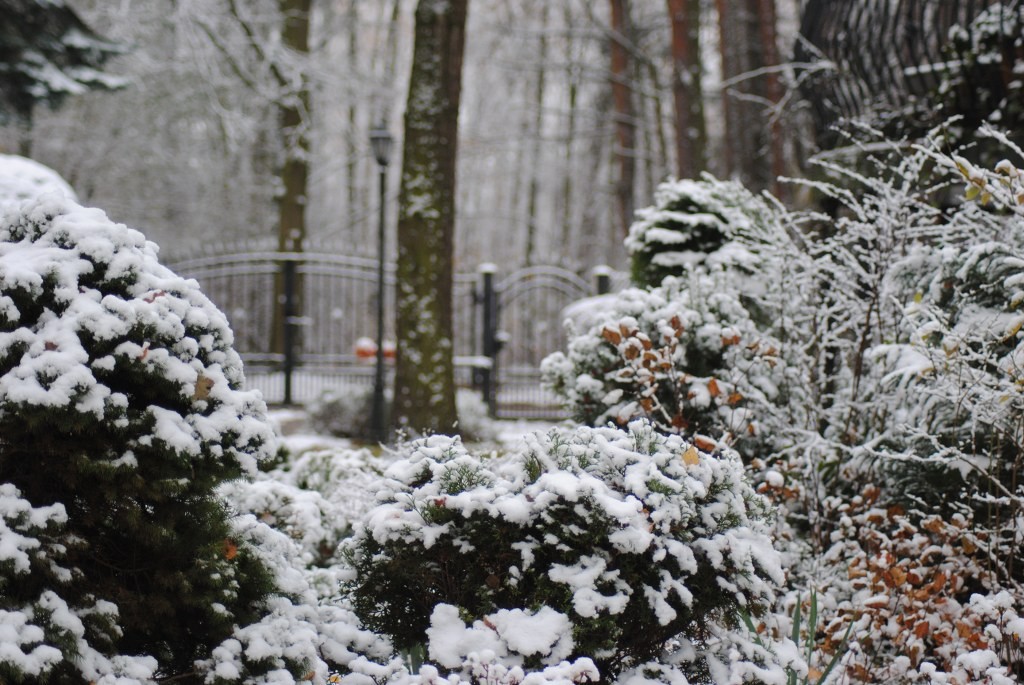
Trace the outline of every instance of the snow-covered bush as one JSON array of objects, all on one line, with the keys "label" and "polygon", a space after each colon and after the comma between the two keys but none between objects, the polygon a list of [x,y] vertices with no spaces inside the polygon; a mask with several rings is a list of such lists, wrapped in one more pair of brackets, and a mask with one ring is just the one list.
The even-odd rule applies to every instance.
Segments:
[{"label": "snow-covered bush", "polygon": [[401,650],[424,645],[431,663],[445,671],[457,670],[470,661],[498,656],[504,667],[538,671],[572,659],[591,659],[606,681],[653,661],[688,678],[716,667],[739,680],[765,669],[783,678],[771,655],[734,630],[741,610],[758,615],[773,603],[773,589],[784,580],[778,557],[763,529],[764,504],[744,480],[742,464],[731,450],[712,457],[677,436],[664,436],[646,422],[634,422],[626,428],[586,428],[529,435],[523,449],[500,458],[482,459],[467,452],[458,438],[434,436],[400,447],[403,457],[387,470],[378,505],[361,524],[348,545],[348,558],[357,575],[348,589],[356,612],[367,626],[390,636]]},{"label": "snow-covered bush", "polygon": [[846,500],[833,496],[826,501],[826,512],[837,524],[818,570],[818,582],[828,583],[836,604],[824,629],[826,649],[836,647],[853,621],[851,636],[854,646],[845,664],[851,677],[863,682],[1016,683],[1010,674],[1024,645],[1024,618],[1019,617],[1020,596],[1000,588],[998,566],[1008,560],[993,558],[990,537],[970,516],[955,514],[950,517],[881,503],[882,489],[869,485],[856,497]]},{"label": "snow-covered bush", "polygon": [[[1019,638],[1003,626],[1019,626],[1017,614],[1001,608],[1021,605],[1022,492],[1024,327],[1022,323],[1024,248],[1024,171],[1005,161],[990,171],[945,153],[939,139],[916,147],[882,141],[863,131],[855,169],[834,159],[821,162],[825,180],[805,182],[822,199],[825,210],[762,213],[730,244],[744,260],[716,260],[722,249],[657,288],[604,298],[603,318],[546,362],[547,377],[583,421],[601,423],[653,412],[660,430],[678,431],[702,447],[731,429],[730,396],[763,439],[742,446],[763,492],[785,509],[775,537],[789,565],[789,587],[777,609],[785,613],[816,588],[826,636],[812,661],[824,664],[854,620],[845,676],[862,682],[998,682],[1024,674]],[[741,345],[722,345],[714,372],[703,371],[697,333],[707,322],[740,333]],[[701,403],[697,421],[672,421],[671,400]],[[951,202],[956,179],[966,182],[968,203]],[[672,307],[696,311],[695,329],[682,314],[673,323]],[[1020,155],[1006,136],[981,131]]]},{"label": "snow-covered bush", "polygon": [[970,101],[971,106],[966,125],[958,126],[959,139],[963,142],[973,139],[976,144],[982,140],[973,135],[972,129],[985,120],[1019,135],[1024,113],[1021,103],[1024,69],[1020,39],[1024,24],[1024,8],[1012,1],[995,1],[978,13],[967,26],[956,26],[949,32],[949,41],[945,48],[948,58],[942,73],[942,79],[936,98],[938,107],[942,112],[950,95],[954,95],[954,102]]},{"label": "snow-covered bush", "polygon": [[763,200],[755,196],[738,182],[717,180],[708,174],[699,180],[670,180],[659,185],[655,192],[654,205],[637,211],[637,218],[630,228],[625,244],[631,260],[631,276],[634,283],[642,287],[658,286],[665,276],[683,276],[693,267],[715,259],[738,266],[747,266],[755,258],[732,243],[737,237],[757,229],[758,224],[770,222],[771,210]]},{"label": "snow-covered bush", "polygon": [[785,403],[786,367],[781,357],[781,343],[760,330],[721,274],[717,278],[696,272],[686,279],[667,277],[660,286],[649,290],[631,288],[605,300],[600,322],[571,339],[566,353],[552,353],[542,364],[543,380],[564,402],[578,422],[597,426],[612,423],[622,426],[639,417],[647,418],[661,432],[693,434],[704,449],[714,449],[717,443],[738,444],[746,455],[760,449],[761,421],[772,406]]},{"label": "snow-covered bush", "polygon": [[7,209],[12,209],[25,201],[36,198],[45,193],[57,193],[71,200],[78,200],[70,185],[53,170],[28,158],[12,155],[0,154],[0,214]]},{"label": "snow-covered bush", "polygon": [[252,516],[229,517],[227,504],[214,492],[218,485],[255,474],[259,464],[274,455],[274,437],[265,420],[261,396],[243,389],[242,366],[225,319],[193,282],[178,277],[158,263],[156,248],[139,233],[54,194],[10,210],[0,222],[0,619],[0,681],[129,683],[188,678],[195,682],[294,682],[311,673],[325,675],[330,664],[347,658],[330,633],[351,630],[349,619],[316,599],[279,553],[290,541]]},{"label": "snow-covered bush", "polygon": [[346,531],[375,504],[374,495],[377,483],[381,476],[382,460],[371,453],[369,449],[320,446],[301,450],[293,449],[284,463],[266,474],[269,479],[291,485],[304,491],[314,492],[330,503],[332,520],[336,526],[342,526]]},{"label": "snow-covered bush", "polygon": [[[791,433],[790,445],[774,459],[779,478],[763,486],[804,517],[803,542],[814,553],[794,567],[792,576],[826,581],[833,600],[830,635],[840,633],[844,618],[857,617],[848,676],[862,682],[1010,682],[1024,672],[1019,639],[1002,629],[1017,620],[998,606],[1020,606],[1022,571],[1015,560],[1022,540],[1021,448],[1022,402],[1018,373],[1022,344],[1019,321],[1021,255],[1020,172],[1006,161],[989,173],[927,144],[911,151],[896,145],[875,147],[889,152],[874,176],[830,165],[845,184],[816,184],[839,208],[832,217],[817,216],[810,251],[815,266],[808,274],[823,286],[805,305],[816,345],[807,358],[818,360],[810,397],[818,397],[814,423]],[[946,168],[960,173],[974,202],[941,208],[936,200],[949,196]]]}]

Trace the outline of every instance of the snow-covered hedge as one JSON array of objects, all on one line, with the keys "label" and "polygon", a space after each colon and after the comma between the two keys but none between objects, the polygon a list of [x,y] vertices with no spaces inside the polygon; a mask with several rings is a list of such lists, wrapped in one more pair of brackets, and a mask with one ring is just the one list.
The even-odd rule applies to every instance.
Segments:
[{"label": "snow-covered hedge", "polygon": [[733,243],[734,239],[744,234],[759,231],[760,225],[771,222],[771,208],[736,181],[721,181],[709,175],[698,180],[671,180],[660,184],[656,190],[653,205],[636,211],[637,218],[630,228],[625,244],[631,260],[631,277],[636,285],[644,287],[658,286],[665,276],[682,276],[694,267],[710,260],[748,267],[756,258]]},{"label": "snow-covered hedge", "polygon": [[646,422],[633,422],[626,428],[582,428],[529,435],[524,448],[501,459],[472,456],[457,438],[434,436],[401,447],[401,458],[387,470],[377,506],[357,529],[347,548],[356,577],[348,588],[354,609],[367,626],[392,637],[399,649],[412,650],[425,644],[428,660],[441,672],[469,673],[476,662],[496,659],[504,667],[539,672],[567,661],[585,669],[589,659],[606,681],[646,666],[692,677],[711,668],[725,678],[744,680],[763,672],[784,678],[774,658],[737,627],[741,610],[757,616],[773,603],[773,589],[784,580],[778,557],[763,526],[764,503],[744,481],[742,464],[730,450],[713,457],[676,436],[663,436]]},{"label": "snow-covered hedge", "polygon": [[0,681],[138,683],[187,678],[194,682],[296,682],[311,674],[325,679],[328,669],[356,658],[349,646],[374,642],[356,628],[353,616],[320,601],[301,569],[307,559],[286,536],[249,513],[231,518],[215,487],[256,473],[258,465],[274,455],[274,440],[259,393],[244,390],[242,369],[226,320],[192,281],[182,279],[158,263],[156,247],[136,231],[112,222],[102,213],[50,193],[7,212],[0,226]]},{"label": "snow-covered hedge", "polygon": [[786,372],[779,341],[760,330],[723,275],[711,276],[695,271],[688,279],[666,278],[659,287],[648,290],[630,288],[604,300],[598,324],[572,337],[566,353],[552,353],[542,364],[543,380],[564,402],[578,422],[598,426],[613,423],[622,426],[639,417],[647,418],[660,431],[693,435],[708,450],[721,441],[729,445],[740,442],[743,453],[752,454],[760,444],[760,421],[773,404],[779,403]]},{"label": "snow-covered hedge", "polygon": [[[841,671],[854,682],[1006,683],[1024,675],[1020,616],[1024,565],[1019,564],[1024,497],[1020,476],[1024,451],[1024,277],[1024,174],[1019,165],[1003,160],[991,169],[947,153],[940,137],[917,146],[886,142],[863,130],[849,148],[860,152],[853,167],[834,156],[822,162],[822,176],[805,184],[830,211],[784,211],[773,206],[721,247],[686,262],[681,279],[666,277],[658,287],[606,296],[589,329],[575,333],[567,350],[546,360],[546,376],[581,421],[600,424],[649,415],[661,431],[677,432],[699,446],[718,447],[723,436],[750,440],[750,422],[761,441],[739,445],[759,479],[758,489],[784,508],[775,540],[788,561],[789,583],[777,610],[788,613],[815,589],[823,631],[794,626],[819,665],[848,648]],[[983,130],[996,144],[1024,159],[1024,151],[995,131]],[[967,203],[955,200],[957,180],[965,183]],[[664,210],[662,197],[648,216]],[[638,233],[656,225],[639,221]]]}]

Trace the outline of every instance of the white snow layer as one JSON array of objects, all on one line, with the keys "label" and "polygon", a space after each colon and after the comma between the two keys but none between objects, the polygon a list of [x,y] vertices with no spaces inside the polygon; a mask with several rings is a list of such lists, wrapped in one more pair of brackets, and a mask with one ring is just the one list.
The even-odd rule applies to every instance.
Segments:
[{"label": "white snow layer", "polygon": [[0,154],[0,212],[16,207],[24,201],[38,197],[46,193],[55,193],[71,200],[78,200],[70,185],[53,170],[28,158],[12,155]]}]

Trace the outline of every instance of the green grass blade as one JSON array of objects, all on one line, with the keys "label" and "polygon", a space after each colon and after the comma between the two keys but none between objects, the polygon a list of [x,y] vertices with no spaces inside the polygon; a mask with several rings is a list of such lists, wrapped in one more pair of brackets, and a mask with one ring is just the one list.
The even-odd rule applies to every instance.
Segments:
[{"label": "green grass blade", "polygon": [[740,611],[740,617],[752,635],[755,642],[760,648],[766,648],[762,641],[750,616],[746,611]]},{"label": "green grass blade", "polygon": [[832,671],[846,652],[848,649],[848,640],[854,624],[852,619],[842,639],[842,647],[836,651],[825,670],[823,672],[817,682],[821,683],[825,682],[828,676]]},{"label": "green grass blade", "polygon": [[816,591],[812,589],[810,600],[810,611],[807,624],[808,637],[806,642],[807,662],[809,668],[810,666],[815,645],[817,621],[818,617]]},{"label": "green grass blade", "polygon": [[[792,640],[795,645],[799,646],[801,610],[801,601],[798,595],[798,600],[793,613],[793,619]],[[794,670],[790,670],[788,681],[788,685],[796,685],[797,679],[797,675]]]}]

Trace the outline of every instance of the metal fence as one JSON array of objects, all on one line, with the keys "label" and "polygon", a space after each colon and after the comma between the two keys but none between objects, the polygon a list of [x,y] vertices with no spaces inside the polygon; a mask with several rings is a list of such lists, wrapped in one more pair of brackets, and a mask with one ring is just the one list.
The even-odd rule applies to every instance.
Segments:
[{"label": "metal fence", "polygon": [[[208,297],[226,314],[235,336],[235,347],[245,361],[247,382],[262,391],[268,403],[308,403],[329,390],[369,388],[373,385],[374,359],[359,355],[358,340],[376,337],[377,260],[329,253],[288,253],[265,251],[214,255],[180,260],[169,264],[177,273],[197,280]],[[504,274],[487,264],[476,272],[455,274],[453,292],[454,346],[457,385],[479,389],[494,415],[505,418],[560,418],[564,413],[557,400],[541,387],[539,365],[545,356],[566,346],[562,310],[570,304],[609,286],[606,276],[591,283],[575,273],[556,266],[535,266]],[[385,264],[385,341],[394,340],[394,265]]]},{"label": "metal fence", "polygon": [[[827,148],[836,139],[829,127],[845,119],[867,118],[872,124],[899,134],[919,132],[954,114],[964,116],[968,125],[984,121],[1010,92],[1019,76],[1013,73],[1013,64],[1023,56],[1020,35],[1024,2],[1019,0],[857,0],[846,3],[829,0],[806,0],[793,62],[806,66],[799,89],[809,103],[820,139]],[[973,55],[983,46],[992,56],[978,60]],[[950,31],[959,26],[955,36]]]}]

